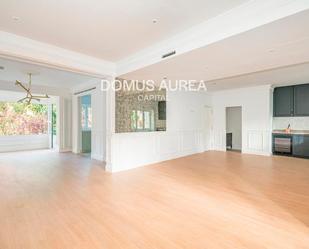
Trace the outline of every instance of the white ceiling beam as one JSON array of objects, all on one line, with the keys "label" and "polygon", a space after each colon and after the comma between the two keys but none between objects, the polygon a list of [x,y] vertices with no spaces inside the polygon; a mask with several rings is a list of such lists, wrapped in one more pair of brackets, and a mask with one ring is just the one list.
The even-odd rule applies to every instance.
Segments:
[{"label": "white ceiling beam", "polygon": [[231,10],[182,32],[171,38],[158,43],[118,62],[116,74],[118,76],[131,72],[162,61],[162,55],[172,51],[178,52],[175,56],[221,41],[225,39],[242,33],[275,21],[309,9],[309,0],[252,0]]},{"label": "white ceiling beam", "polygon": [[[61,96],[66,98],[70,98],[72,93],[71,94],[71,90],[66,88],[54,87],[38,85],[32,85],[32,92],[38,94],[47,94],[53,96]],[[0,80],[0,92],[3,91],[8,91],[16,93],[21,93],[25,94],[25,90],[24,92],[21,88],[14,86],[16,85],[12,82],[3,80]],[[3,101],[3,97],[1,100]],[[12,98],[13,100],[15,99],[13,98]]]},{"label": "white ceiling beam", "polygon": [[107,77],[115,75],[116,66],[114,63],[65,49],[52,45],[44,43],[10,33],[0,31],[0,57],[15,59],[22,61],[47,66],[53,68],[100,77]]}]

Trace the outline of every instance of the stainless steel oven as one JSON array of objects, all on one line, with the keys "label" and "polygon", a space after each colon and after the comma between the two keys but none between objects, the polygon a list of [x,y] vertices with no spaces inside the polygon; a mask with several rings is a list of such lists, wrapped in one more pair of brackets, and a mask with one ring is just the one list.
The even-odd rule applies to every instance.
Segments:
[{"label": "stainless steel oven", "polygon": [[293,151],[292,150],[293,140],[293,136],[288,134],[273,134],[273,153],[276,154],[281,154],[292,155]]}]

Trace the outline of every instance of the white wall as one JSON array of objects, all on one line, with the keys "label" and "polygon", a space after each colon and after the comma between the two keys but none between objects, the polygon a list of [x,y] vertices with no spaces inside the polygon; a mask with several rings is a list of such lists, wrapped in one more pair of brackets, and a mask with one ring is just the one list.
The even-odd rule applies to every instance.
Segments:
[{"label": "white wall", "polygon": [[241,150],[242,146],[242,108],[240,107],[227,107],[226,110],[226,132],[228,133],[232,133],[232,149],[237,150]]},{"label": "white wall", "polygon": [[246,88],[217,92],[213,95],[214,119],[214,149],[224,151],[226,148],[226,129],[225,125],[226,123],[225,117],[226,119],[225,111],[226,107],[235,106],[242,106],[242,153],[248,153],[266,155],[271,155],[271,141],[272,119],[272,88],[268,85],[266,86],[262,86]]},{"label": "white wall", "polygon": [[205,92],[167,92],[168,99],[167,104],[167,132],[124,133],[112,134],[112,153],[111,164],[108,170],[115,172],[129,169],[153,163],[196,153],[202,152],[210,148],[205,148],[206,140],[205,142],[207,107],[211,105],[211,96]]},{"label": "white wall", "polygon": [[274,117],[273,120],[273,129],[275,130],[279,130],[286,129],[290,123],[291,126],[291,129],[296,130],[309,130],[309,117]]}]

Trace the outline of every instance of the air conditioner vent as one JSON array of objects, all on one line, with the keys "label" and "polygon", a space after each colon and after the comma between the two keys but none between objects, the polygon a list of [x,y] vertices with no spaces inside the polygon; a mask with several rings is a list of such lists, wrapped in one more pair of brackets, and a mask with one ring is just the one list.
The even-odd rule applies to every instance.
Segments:
[{"label": "air conditioner vent", "polygon": [[176,51],[171,51],[173,52],[170,52],[166,54],[162,55],[162,59],[163,59],[176,54]]}]

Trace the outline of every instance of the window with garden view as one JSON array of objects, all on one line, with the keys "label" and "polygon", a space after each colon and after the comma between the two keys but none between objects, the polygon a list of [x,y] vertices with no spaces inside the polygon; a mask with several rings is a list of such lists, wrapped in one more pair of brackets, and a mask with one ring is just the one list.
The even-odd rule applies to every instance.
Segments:
[{"label": "window with garden view", "polygon": [[25,135],[42,134],[46,134],[48,129],[48,109],[46,105],[38,104],[28,104],[20,103],[0,102],[0,136],[15,135]]}]

